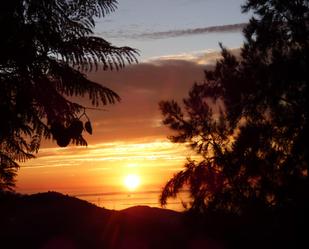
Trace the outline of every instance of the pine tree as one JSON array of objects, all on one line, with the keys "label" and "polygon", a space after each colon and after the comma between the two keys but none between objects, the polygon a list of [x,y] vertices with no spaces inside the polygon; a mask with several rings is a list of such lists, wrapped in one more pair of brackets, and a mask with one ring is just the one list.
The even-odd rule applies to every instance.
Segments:
[{"label": "pine tree", "polygon": [[164,101],[160,103],[164,123],[176,133],[169,138],[176,143],[187,143],[202,159],[196,161],[189,159],[181,172],[177,173],[165,186],[161,195],[161,204],[165,205],[169,197],[175,197],[181,188],[188,186],[192,197],[191,209],[201,212],[206,212],[210,210],[221,210],[238,213],[249,208],[275,208],[300,203],[308,202],[308,147],[308,122],[309,44],[309,3],[305,0],[290,1],[248,0],[243,7],[244,12],[252,11],[253,16],[244,30],[245,42],[238,58],[222,46],[222,57],[216,64],[213,70],[205,70],[205,82],[193,86],[188,97],[183,102],[183,107],[174,101]]},{"label": "pine tree", "polygon": [[91,122],[87,119],[85,124],[77,118],[85,112],[85,108],[81,105],[70,100],[72,96],[83,97],[87,96],[94,106],[110,104],[119,101],[120,97],[116,93],[96,82],[89,80],[84,73],[101,68],[105,70],[122,68],[127,63],[136,62],[137,51],[128,47],[116,47],[102,38],[94,36],[95,18],[103,17],[117,8],[117,0],[76,0],[72,1],[62,0],[12,0],[3,4],[0,10],[0,28],[1,32],[0,49],[0,189],[13,189],[15,176],[19,167],[18,163],[34,157],[34,153],[38,151],[42,137],[43,138],[56,140],[59,146],[66,146],[70,143],[81,145],[87,145],[82,135],[83,129],[92,134]]}]

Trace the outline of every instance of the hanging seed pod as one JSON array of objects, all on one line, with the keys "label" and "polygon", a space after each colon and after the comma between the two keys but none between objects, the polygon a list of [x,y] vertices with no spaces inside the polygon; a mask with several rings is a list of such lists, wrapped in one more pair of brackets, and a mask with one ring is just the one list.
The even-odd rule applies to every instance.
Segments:
[{"label": "hanging seed pod", "polygon": [[92,135],[92,128],[91,123],[92,122],[88,121],[85,123],[85,129],[88,133]]},{"label": "hanging seed pod", "polygon": [[51,125],[51,129],[50,130],[52,134],[54,139],[57,140],[58,140],[58,138],[62,137],[65,133],[66,127],[65,129],[64,125],[59,122],[55,122]]},{"label": "hanging seed pod", "polygon": [[69,134],[63,134],[63,136],[59,137],[57,140],[57,142],[58,146],[63,147],[65,147],[69,145],[71,138],[67,135]]},{"label": "hanging seed pod", "polygon": [[84,128],[83,127],[83,122],[78,119],[74,119],[71,123],[69,127],[67,128],[69,136],[72,138],[76,138],[81,135]]}]

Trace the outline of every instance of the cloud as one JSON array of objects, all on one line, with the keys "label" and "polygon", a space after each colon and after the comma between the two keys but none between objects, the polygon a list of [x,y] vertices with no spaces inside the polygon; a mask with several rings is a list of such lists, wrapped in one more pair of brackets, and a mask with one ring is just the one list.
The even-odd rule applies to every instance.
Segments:
[{"label": "cloud", "polygon": [[[221,55],[220,51],[219,51],[208,49],[205,50],[193,51],[187,53],[173,54],[156,57],[151,58],[147,61],[154,64],[162,64],[163,62],[167,62],[170,64],[174,61],[176,61],[176,63],[180,61],[185,61],[195,63],[198,65],[201,65],[206,67],[213,66]],[[237,56],[239,56],[240,52],[240,48],[232,48],[228,50],[233,54]]]},{"label": "cloud", "polygon": [[142,28],[136,25],[131,25],[125,29],[121,29],[105,31],[97,31],[95,34],[99,36],[106,37],[113,39],[129,39],[136,40],[143,39],[141,40],[147,39],[147,40],[171,38],[172,37],[189,36],[202,34],[217,33],[237,32],[241,32],[248,23],[235,23],[237,24],[232,24],[212,26],[207,27],[197,28],[179,29],[163,31],[147,32],[143,31]]},{"label": "cloud", "polygon": [[[100,106],[98,110],[87,109],[87,114],[90,118],[94,131],[93,135],[85,134],[85,137],[89,145],[118,141],[133,141],[137,139],[143,139],[146,141],[165,138],[172,133],[167,127],[162,124],[162,117],[158,103],[163,100],[175,100],[182,104],[183,98],[187,97],[189,91],[195,82],[204,82],[204,70],[210,68],[220,56],[220,52],[205,50],[177,55],[171,55],[153,58],[148,61],[143,63],[130,65],[119,71],[106,71],[100,70],[89,73],[89,78],[117,92],[121,98],[121,102],[112,105]],[[91,103],[86,98],[75,98],[74,101],[86,106],[91,107]],[[50,141],[43,141],[43,148],[50,148],[55,147],[55,142]],[[40,150],[41,155],[48,156],[48,151],[44,151]],[[239,53],[239,49],[234,49],[232,53]],[[86,121],[85,118],[81,121]]]},{"label": "cloud", "polygon": [[[204,81],[204,70],[211,67],[220,56],[220,52],[216,51],[208,51],[204,50],[180,55],[170,55],[162,57],[153,58],[147,62],[131,65],[119,71],[102,71],[92,72],[89,76],[91,79],[113,90],[119,94],[121,98],[121,102],[114,105],[98,106],[106,111],[98,110],[86,110],[93,124],[94,135],[86,135],[86,138],[90,145],[103,142],[122,141],[141,139],[167,138],[171,131],[161,123],[162,117],[158,104],[162,100],[175,100],[181,103],[183,98],[187,97],[189,91],[194,83]],[[86,99],[76,99],[82,104],[86,106],[92,106]],[[236,48],[233,53],[240,52]]]},{"label": "cloud", "polygon": [[112,89],[119,94],[122,100],[115,105],[110,105],[103,108],[108,111],[92,111],[88,113],[94,122],[94,136],[88,138],[90,142],[121,140],[126,140],[147,137],[166,137],[168,133],[167,129],[161,125],[159,121],[162,117],[159,110],[158,105],[159,101],[164,100],[174,99],[179,101],[187,95],[194,82],[201,82],[204,77],[204,73],[205,65],[200,65],[192,61],[176,60],[162,60],[158,59],[150,62],[129,66],[119,71],[99,71],[90,75],[91,79],[95,80]]},{"label": "cloud", "polygon": [[[44,149],[43,148],[39,158],[34,161],[23,163],[22,168],[25,169],[34,169],[62,167],[79,166],[83,164],[88,168],[87,162],[97,162],[134,161],[132,162],[144,161],[166,160],[181,161],[185,159],[187,151],[185,147],[170,143],[167,139],[163,139],[159,140],[155,140],[146,142],[142,140],[130,141],[118,141],[111,143],[100,143],[86,147],[88,148],[83,147],[69,146],[70,147],[60,149],[56,147],[54,148]],[[113,164],[109,166],[105,166],[105,170],[113,168]],[[44,153],[44,150],[48,151],[48,155]]]},{"label": "cloud", "polygon": [[213,33],[234,32],[238,32],[242,30],[246,25],[246,23],[236,23],[238,24],[223,25],[217,26],[213,26],[201,28],[186,29],[178,30],[172,30],[168,31],[156,32],[143,33],[135,36],[142,38],[155,39],[160,39],[164,38],[175,37],[193,35],[209,33]]}]

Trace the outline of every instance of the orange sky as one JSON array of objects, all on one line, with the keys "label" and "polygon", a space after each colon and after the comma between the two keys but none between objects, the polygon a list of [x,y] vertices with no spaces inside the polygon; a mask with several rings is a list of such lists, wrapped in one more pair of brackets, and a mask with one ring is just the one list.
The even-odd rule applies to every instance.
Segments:
[{"label": "orange sky", "polygon": [[[123,98],[119,104],[102,107],[107,111],[89,111],[88,115],[92,121],[94,132],[93,136],[87,135],[88,147],[82,147],[70,146],[66,148],[60,148],[54,143],[44,141],[37,159],[31,160],[23,164],[19,171],[17,179],[17,192],[35,192],[53,190],[70,194],[88,192],[116,192],[125,190],[123,182],[126,175],[135,173],[140,176],[141,184],[138,190],[161,189],[166,181],[176,172],[180,170],[186,158],[193,154],[185,146],[170,143],[166,137],[172,132],[161,124],[161,115],[157,105],[160,100],[176,99],[180,100],[187,95],[188,91],[194,82],[201,82],[204,76],[205,62],[212,63],[218,53],[211,53],[192,61],[192,57],[184,58],[165,58],[150,62],[129,66],[118,72],[102,71],[92,72],[88,77],[116,91]],[[91,106],[83,99],[81,103]],[[200,65],[202,59],[204,64]]]}]

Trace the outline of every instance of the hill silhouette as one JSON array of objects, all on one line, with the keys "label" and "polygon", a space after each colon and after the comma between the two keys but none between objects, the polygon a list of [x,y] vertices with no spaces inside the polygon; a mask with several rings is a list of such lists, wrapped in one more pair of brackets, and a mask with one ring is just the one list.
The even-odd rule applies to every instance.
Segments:
[{"label": "hill silhouette", "polygon": [[214,213],[203,216],[190,213],[182,213],[170,210],[143,206],[138,206],[118,211],[101,208],[82,200],[55,192],[48,192],[29,195],[7,194],[0,195],[0,217],[1,221],[0,232],[1,248],[9,249],[13,248],[50,249],[127,249],[182,248],[193,249],[206,248],[213,249],[236,248],[297,248],[298,244],[306,243],[306,229],[303,229],[309,220],[305,209],[296,211],[291,209],[280,212],[248,213],[241,216],[221,213]]},{"label": "hill silhouette", "polygon": [[136,248],[190,248],[190,244],[191,239],[188,235],[188,229],[185,224],[184,214],[178,212],[156,208],[152,208],[145,206],[139,206],[130,208],[120,211],[114,211],[101,208],[82,200],[54,192],[49,192],[30,195],[7,195],[1,197],[0,216],[2,223],[0,230],[1,248],[6,248],[76,249],[87,248],[91,249],[102,248]]}]

